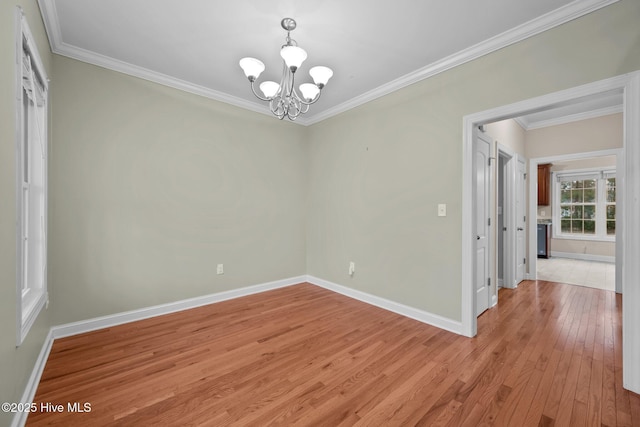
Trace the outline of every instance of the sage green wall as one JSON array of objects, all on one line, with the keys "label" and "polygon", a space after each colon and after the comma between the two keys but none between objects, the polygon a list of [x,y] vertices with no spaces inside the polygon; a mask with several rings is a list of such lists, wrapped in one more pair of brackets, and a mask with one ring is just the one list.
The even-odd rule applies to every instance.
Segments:
[{"label": "sage green wall", "polygon": [[[19,402],[51,324],[50,319],[50,310],[43,310],[20,347],[16,348],[16,330],[17,326],[16,313],[16,205],[15,116],[16,112],[15,87],[15,12],[17,3],[22,7],[35,40],[46,71],[51,79],[51,55],[39,9],[35,0],[25,0],[13,2],[0,1],[0,203],[0,402]],[[0,412],[0,425],[5,426],[10,424],[13,414]]]},{"label": "sage green wall", "polygon": [[[306,274],[305,248],[306,146],[303,140],[305,128],[126,75],[56,55],[54,59],[55,84],[53,133],[55,142],[50,159],[50,262],[54,324],[61,324]],[[216,264],[224,263],[224,275],[216,275]]]},{"label": "sage green wall", "polygon": [[[465,115],[640,69],[640,1],[622,1],[541,34],[410,86],[310,127],[307,269],[309,274],[455,320],[461,320],[462,120]],[[437,203],[447,203],[447,217],[437,217]],[[356,272],[352,278],[347,273],[348,261],[355,261]]]}]

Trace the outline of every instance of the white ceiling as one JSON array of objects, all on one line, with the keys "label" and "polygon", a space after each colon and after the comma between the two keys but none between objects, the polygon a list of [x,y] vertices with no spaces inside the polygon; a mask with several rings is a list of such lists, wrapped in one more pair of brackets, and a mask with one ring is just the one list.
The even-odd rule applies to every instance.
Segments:
[{"label": "white ceiling", "polygon": [[300,122],[311,124],[430,76],[605,6],[618,0],[394,0],[244,0],[240,1],[204,0],[39,0],[53,52],[264,113],[269,113],[266,105],[252,96],[248,82],[238,64],[240,57],[251,56],[261,59],[267,68],[259,80],[279,80],[281,65],[279,50],[287,33],[279,25],[283,17],[295,18],[299,26],[291,35],[310,56],[297,74],[299,82],[310,81],[307,71],[313,65],[325,65],[334,69],[334,76],[323,91],[322,98]]}]

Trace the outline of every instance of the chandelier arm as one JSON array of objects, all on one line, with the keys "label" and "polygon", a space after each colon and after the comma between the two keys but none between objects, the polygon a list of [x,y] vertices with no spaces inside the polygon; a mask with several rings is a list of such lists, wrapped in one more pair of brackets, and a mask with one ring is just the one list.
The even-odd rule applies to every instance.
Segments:
[{"label": "chandelier arm", "polygon": [[270,109],[273,114],[281,120],[286,116],[287,110],[284,106],[284,103],[281,95],[277,95],[277,96],[273,98],[270,102]]},{"label": "chandelier arm", "polygon": [[[307,106],[309,106],[312,104],[316,103],[320,98],[322,91],[323,90],[320,90],[314,99],[309,102],[306,101],[302,98],[300,98],[300,101]],[[307,110],[308,112],[308,109]]]},{"label": "chandelier arm", "polygon": [[295,106],[295,112],[292,119],[293,120],[299,116],[300,114],[304,114],[308,112],[309,108],[309,104],[304,102],[301,98],[297,97],[296,99]]},{"label": "chandelier arm", "polygon": [[[299,116],[301,112],[301,108],[299,100],[297,97],[292,97],[292,103],[294,108],[293,113],[292,115],[290,112],[288,115],[291,120],[292,116],[294,119],[298,117]],[[290,108],[289,112],[292,110]]]},{"label": "chandelier arm", "polygon": [[259,99],[263,101],[270,101],[270,98],[265,98],[259,95],[255,90],[255,84],[254,86],[255,79],[250,81],[251,89],[254,95]]}]

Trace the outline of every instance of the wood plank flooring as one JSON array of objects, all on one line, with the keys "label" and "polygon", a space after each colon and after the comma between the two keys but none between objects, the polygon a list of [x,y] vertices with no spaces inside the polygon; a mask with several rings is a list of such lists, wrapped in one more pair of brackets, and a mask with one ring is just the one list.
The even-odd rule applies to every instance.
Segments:
[{"label": "wood plank flooring", "polygon": [[[510,426],[640,426],[640,396],[622,389],[621,366],[621,299],[612,292],[541,281],[527,281],[516,290],[500,290],[499,305],[478,318],[478,336],[472,339],[459,336],[336,294],[310,284],[303,284],[54,341],[36,396],[36,405],[61,404],[65,409],[59,413],[40,411],[30,414],[26,425],[99,426],[226,426],[300,425],[305,426],[474,426],[487,425]],[[90,412],[70,412],[68,403],[90,404]]]}]

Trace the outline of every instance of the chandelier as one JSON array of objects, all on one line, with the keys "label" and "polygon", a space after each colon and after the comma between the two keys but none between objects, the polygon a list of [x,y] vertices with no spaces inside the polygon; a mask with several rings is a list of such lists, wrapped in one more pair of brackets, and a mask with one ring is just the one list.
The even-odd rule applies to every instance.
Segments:
[{"label": "chandelier", "polygon": [[287,31],[286,43],[282,46],[280,54],[284,62],[281,80],[279,84],[273,81],[264,81],[258,86],[264,97],[257,93],[255,87],[255,81],[264,70],[265,66],[260,60],[248,57],[243,58],[238,62],[251,84],[251,88],[254,95],[261,100],[268,101],[271,112],[281,120],[286,116],[290,120],[295,120],[299,115],[307,112],[310,105],[318,101],[321,91],[334,73],[330,68],[323,66],[312,67],[309,71],[314,83],[304,83],[299,86],[300,95],[295,88],[295,74],[307,57],[306,51],[298,46],[296,41],[290,38],[290,34],[296,27],[296,21],[291,18],[284,18],[281,22],[282,28]]}]

